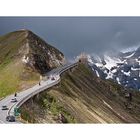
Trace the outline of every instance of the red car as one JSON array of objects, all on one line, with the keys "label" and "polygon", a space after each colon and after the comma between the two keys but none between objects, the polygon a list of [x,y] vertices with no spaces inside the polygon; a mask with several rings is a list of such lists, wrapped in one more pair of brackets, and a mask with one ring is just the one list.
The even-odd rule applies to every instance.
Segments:
[{"label": "red car", "polygon": [[55,80],[54,76],[53,78],[52,76],[51,80]]}]

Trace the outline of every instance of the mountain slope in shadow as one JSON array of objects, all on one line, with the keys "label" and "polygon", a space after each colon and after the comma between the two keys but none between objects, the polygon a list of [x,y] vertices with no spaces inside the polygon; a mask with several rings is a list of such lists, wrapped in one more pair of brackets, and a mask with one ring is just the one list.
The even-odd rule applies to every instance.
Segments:
[{"label": "mountain slope in shadow", "polygon": [[[22,105],[21,110],[21,115],[22,119],[32,123],[140,123],[140,92],[128,90],[110,80],[103,80],[97,77],[91,70],[88,65],[83,64],[79,64],[78,66],[73,69],[68,71],[63,74],[60,84],[50,89],[43,92],[29,100],[24,104]],[[132,97],[128,96],[131,92]]]}]

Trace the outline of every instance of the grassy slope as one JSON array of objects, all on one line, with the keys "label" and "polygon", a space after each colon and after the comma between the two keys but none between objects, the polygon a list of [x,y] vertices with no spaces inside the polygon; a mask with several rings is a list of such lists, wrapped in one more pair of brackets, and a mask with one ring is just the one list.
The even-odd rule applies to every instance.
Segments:
[{"label": "grassy slope", "polygon": [[0,66],[1,68],[7,64],[16,56],[19,49],[19,45],[20,46],[26,41],[25,38],[25,32],[22,32],[18,31],[20,32],[16,31],[18,32],[13,32],[1,37],[0,38],[0,62],[1,66]]},{"label": "grassy slope", "polygon": [[[48,51],[44,51],[44,45],[46,50],[50,50],[50,52],[54,54],[59,60],[63,60],[64,55],[58,50],[50,45],[48,44],[39,37],[30,31],[28,30],[22,30],[18,31],[12,32],[0,37],[0,98],[4,96],[8,95],[16,91],[26,89],[30,87],[39,81],[39,77],[41,73],[42,74],[46,73],[46,71],[50,70],[54,67],[56,67],[56,62],[52,60],[53,59],[49,57],[48,52]],[[22,64],[22,59],[25,55],[29,57],[30,56],[31,63],[35,62],[34,66],[28,67]]]},{"label": "grassy slope", "polygon": [[[133,123],[140,122],[140,112],[139,114],[140,106],[139,108],[140,100],[140,94],[137,92],[133,92],[133,100],[131,104],[132,109],[125,108],[124,103],[128,101],[124,98],[124,92],[122,87],[117,84],[110,81],[104,81],[96,77],[88,68],[83,65],[79,65],[73,72],[68,72],[63,74],[61,83],[60,85],[42,93],[39,97],[35,97],[22,106],[22,117],[32,122],[49,123],[58,123],[57,119],[60,112],[70,121],[67,122],[72,123],[76,122],[79,123]],[[56,101],[55,107],[51,102],[48,109],[48,102],[50,97]],[[49,108],[55,108],[55,112]],[[66,111],[69,115],[64,115]],[[61,111],[60,107],[63,108]],[[62,110],[66,110],[64,112]],[[31,103],[32,100],[32,105]]]},{"label": "grassy slope", "polygon": [[[18,32],[13,32],[1,37],[0,38],[0,76],[0,98],[7,95],[12,93],[18,90],[21,90],[30,86],[31,85],[35,84],[38,79],[39,79],[39,75],[38,75],[34,73],[28,73],[28,77],[27,75],[25,79],[22,78],[26,70],[26,68],[24,71],[24,66],[22,65],[21,58],[19,52],[20,47],[26,42],[25,37],[25,32],[17,31]],[[30,77],[31,76],[33,77]],[[25,85],[27,86],[24,86]]]},{"label": "grassy slope", "polygon": [[[0,71],[0,97],[3,97],[13,93],[29,87],[33,85],[37,82],[39,78],[40,77],[36,75],[38,74],[26,72],[23,71],[27,71],[26,70],[22,64],[18,62],[13,61],[13,62],[10,63],[2,69]],[[26,78],[24,73],[28,74],[27,75]]]}]

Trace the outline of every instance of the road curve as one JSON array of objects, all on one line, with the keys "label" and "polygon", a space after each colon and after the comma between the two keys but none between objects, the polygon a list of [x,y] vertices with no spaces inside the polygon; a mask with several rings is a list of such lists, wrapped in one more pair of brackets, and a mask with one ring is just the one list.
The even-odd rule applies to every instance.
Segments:
[{"label": "road curve", "polygon": [[[14,95],[7,96],[7,97],[1,100],[0,99],[0,123],[5,123],[3,124],[11,123],[16,124],[14,123],[18,124],[16,123],[21,123],[21,122],[17,120],[14,122],[10,122],[6,121],[6,116],[9,115],[14,115],[14,108],[16,107],[18,108],[29,99],[35,95],[36,95],[41,92],[53,86],[58,84],[59,83],[61,79],[60,78],[61,74],[66,71],[73,67],[77,66],[78,65],[77,61],[76,63],[69,63],[67,64],[52,70],[53,71],[48,72],[47,75],[49,75],[55,78],[53,80],[50,78],[47,80],[41,81],[41,85],[38,84],[34,86],[33,87],[21,92],[19,92],[16,98],[17,98],[17,102],[16,103],[12,103],[11,101],[14,97]],[[5,105],[8,107],[8,110],[2,110],[1,108],[4,104]]]}]

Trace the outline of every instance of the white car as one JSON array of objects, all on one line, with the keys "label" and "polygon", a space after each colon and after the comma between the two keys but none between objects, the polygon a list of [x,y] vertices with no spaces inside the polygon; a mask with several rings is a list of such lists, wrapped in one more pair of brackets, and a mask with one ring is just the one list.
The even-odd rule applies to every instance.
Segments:
[{"label": "white car", "polygon": [[8,110],[8,107],[5,105],[3,105],[2,108],[2,110]]},{"label": "white car", "polygon": [[13,103],[18,101],[16,100],[18,99],[15,98],[11,99],[12,104]]}]

